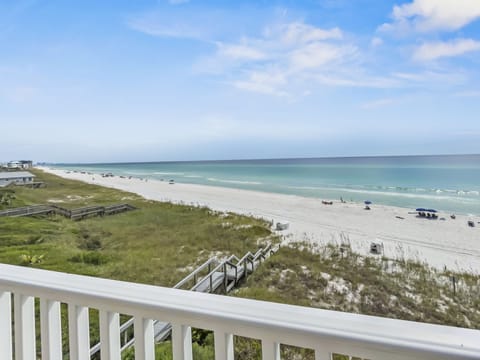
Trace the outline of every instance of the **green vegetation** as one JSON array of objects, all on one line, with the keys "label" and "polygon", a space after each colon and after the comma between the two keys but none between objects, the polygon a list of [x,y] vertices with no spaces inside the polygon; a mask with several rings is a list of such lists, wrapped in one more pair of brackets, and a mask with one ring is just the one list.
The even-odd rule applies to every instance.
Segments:
[{"label": "green vegetation", "polygon": [[16,186],[3,189],[1,198],[9,198],[9,204],[0,205],[2,209],[37,204],[56,204],[69,209],[92,205],[106,205],[125,202],[135,206],[138,210],[106,217],[94,217],[76,222],[57,216],[0,218],[0,262],[18,265],[25,265],[59,271],[166,286],[172,286],[187,274],[189,269],[215,255],[243,254],[248,251],[254,251],[269,240],[274,240],[265,221],[234,214],[217,213],[205,208],[148,201],[134,194],[64,179],[38,171],[34,171],[39,181],[46,181],[47,187],[38,189]]},{"label": "green vegetation", "polygon": [[[348,244],[342,244],[343,251],[337,246],[332,245],[317,247],[307,244],[296,244],[289,247],[284,247],[248,279],[244,287],[234,292],[235,296],[356,313],[423,322],[480,329],[480,276],[440,271],[417,262],[405,260],[393,260],[380,257],[362,256],[352,252]],[[455,277],[456,290],[454,295],[452,277]]]}]

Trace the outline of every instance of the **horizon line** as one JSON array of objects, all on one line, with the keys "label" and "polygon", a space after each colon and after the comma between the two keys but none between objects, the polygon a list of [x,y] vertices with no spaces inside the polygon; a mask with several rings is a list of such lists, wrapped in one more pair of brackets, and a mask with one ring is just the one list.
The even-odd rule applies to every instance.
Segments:
[{"label": "horizon line", "polygon": [[271,160],[280,161],[303,160],[332,159],[349,159],[362,158],[366,159],[373,158],[391,158],[414,157],[449,157],[472,156],[480,156],[480,153],[471,153],[467,154],[433,154],[401,155],[369,155],[365,156],[361,155],[347,156],[330,156],[308,157],[296,157],[274,158],[251,158],[229,159],[213,159],[191,160],[166,160],[144,161],[131,161],[123,162],[119,161],[109,162],[71,162],[73,163],[65,162],[36,162],[36,164],[59,165],[111,165],[144,164],[167,163],[202,163],[210,162],[208,163],[235,162],[258,161],[266,161]]}]

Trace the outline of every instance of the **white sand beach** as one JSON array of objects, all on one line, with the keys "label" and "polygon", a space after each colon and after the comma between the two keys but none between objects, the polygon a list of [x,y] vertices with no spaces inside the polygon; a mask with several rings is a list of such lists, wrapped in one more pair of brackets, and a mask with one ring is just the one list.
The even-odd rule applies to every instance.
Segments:
[{"label": "white sand beach", "polygon": [[[144,180],[136,178],[104,177],[41,167],[45,171],[63,177],[136,193],[148,199],[206,206],[214,210],[227,211],[261,217],[275,222],[288,221],[289,229],[281,232],[285,237],[285,241],[307,241],[319,243],[334,242],[339,243],[344,239],[349,239],[353,249],[363,254],[369,253],[370,242],[383,243],[385,256],[394,258],[401,257],[423,261],[438,268],[446,266],[450,269],[480,273],[480,224],[473,228],[467,226],[467,216],[457,215],[456,219],[451,219],[449,214],[440,213],[438,220],[420,218],[413,214],[409,214],[410,209],[372,204],[370,211],[366,211],[363,204],[333,200],[333,205],[324,205],[320,199],[236,189],[179,183],[170,184],[166,181]],[[477,217],[475,223],[480,221]]]}]

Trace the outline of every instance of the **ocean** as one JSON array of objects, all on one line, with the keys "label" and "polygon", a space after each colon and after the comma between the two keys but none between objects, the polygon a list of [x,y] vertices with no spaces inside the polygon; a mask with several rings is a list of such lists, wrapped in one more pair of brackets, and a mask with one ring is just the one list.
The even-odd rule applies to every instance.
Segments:
[{"label": "ocean", "polygon": [[480,155],[447,155],[445,156],[409,156],[321,158],[213,161],[95,164],[53,164],[52,167],[73,170],[78,170],[99,173],[111,172],[118,175],[195,184],[254,190],[274,193],[291,194],[322,199],[343,199],[347,201],[362,202],[368,200],[376,204],[392,205],[412,209],[419,207],[432,208],[445,212],[480,215]]}]

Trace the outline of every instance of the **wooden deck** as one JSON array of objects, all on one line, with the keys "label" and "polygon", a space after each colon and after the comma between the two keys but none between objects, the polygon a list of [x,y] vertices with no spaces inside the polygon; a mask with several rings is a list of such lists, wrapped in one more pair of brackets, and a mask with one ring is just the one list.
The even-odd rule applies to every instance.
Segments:
[{"label": "wooden deck", "polygon": [[46,183],[41,181],[36,181],[38,182],[34,182],[16,183],[12,183],[16,186],[20,186],[34,188],[39,188],[46,187]]},{"label": "wooden deck", "polygon": [[26,207],[22,207],[0,211],[0,217],[20,217],[29,216],[50,215],[54,214],[63,216],[72,220],[81,220],[88,217],[111,215],[137,209],[133,206],[125,203],[123,204],[117,204],[106,206],[92,206],[73,209],[68,209],[54,205],[35,205]]}]

